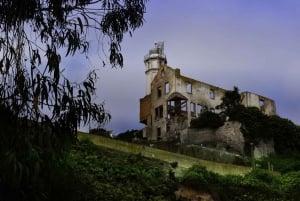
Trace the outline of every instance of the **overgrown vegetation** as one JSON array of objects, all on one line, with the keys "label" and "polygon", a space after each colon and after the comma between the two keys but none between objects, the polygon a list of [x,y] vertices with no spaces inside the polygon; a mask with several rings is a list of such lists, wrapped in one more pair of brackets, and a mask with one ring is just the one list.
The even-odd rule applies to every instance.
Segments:
[{"label": "overgrown vegetation", "polygon": [[174,178],[169,176],[169,172],[170,168],[168,164],[156,160],[144,158],[140,155],[127,154],[122,152],[113,151],[109,149],[98,147],[88,141],[84,141],[76,145],[66,157],[62,165],[54,177],[49,177],[48,194],[50,200],[68,200],[75,201],[88,200],[92,201],[94,200],[117,201],[121,200],[128,201],[136,200],[139,201],[173,200],[173,193],[177,186],[177,182]]},{"label": "overgrown vegetation", "polygon": [[256,169],[244,176],[231,176],[233,175],[222,176],[207,171],[204,167],[198,166],[194,166],[189,169],[183,177],[181,183],[200,192],[208,192],[215,196],[216,200],[229,201],[298,201],[300,193],[300,172],[292,172],[281,175],[271,172]]},{"label": "overgrown vegetation", "polygon": [[300,152],[300,127],[296,125],[291,121],[287,119],[280,117],[276,115],[269,116],[262,113],[258,108],[254,107],[244,107],[241,103],[241,96],[237,87],[234,87],[232,91],[227,91],[222,99],[222,103],[216,108],[223,111],[219,114],[209,112],[203,112],[198,118],[191,120],[191,128],[217,128],[223,125],[224,120],[228,117],[230,121],[239,121],[242,125],[241,130],[245,139],[244,149],[246,154],[250,156],[251,148],[251,143],[257,145],[261,141],[274,141],[274,147],[276,154],[285,154],[293,152]]},{"label": "overgrown vegetation", "polygon": [[191,120],[190,125],[191,128],[210,128],[214,129],[219,127],[223,125],[224,124],[224,120],[219,116],[221,115],[208,111],[204,111],[206,112],[202,112],[199,117]]},{"label": "overgrown vegetation", "polygon": [[274,154],[272,154],[257,161],[257,165],[258,163],[260,167],[266,169],[273,169],[273,170],[281,173],[294,172],[300,171],[300,154],[298,153],[291,153],[287,154],[280,155]]},{"label": "overgrown vegetation", "polygon": [[283,154],[293,152],[300,152],[300,132],[299,127],[295,125],[292,121],[280,117],[275,115],[271,116],[266,115],[261,112],[258,108],[250,107],[246,107],[240,106],[234,110],[230,119],[233,120],[239,121],[243,124],[241,129],[246,141],[245,144],[246,153],[250,153],[250,143],[258,144],[259,141],[274,141],[274,149],[277,154]]}]

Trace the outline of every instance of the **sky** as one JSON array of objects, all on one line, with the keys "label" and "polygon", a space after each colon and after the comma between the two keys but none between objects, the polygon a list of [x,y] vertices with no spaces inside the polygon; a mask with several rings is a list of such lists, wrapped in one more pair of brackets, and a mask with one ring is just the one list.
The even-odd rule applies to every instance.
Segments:
[{"label": "sky", "polygon": [[[230,90],[236,85],[241,91],[248,91],[268,97],[275,101],[277,114],[282,117],[292,120],[296,124],[300,125],[300,0],[294,0],[166,0],[149,0],[146,5],[147,9],[143,26],[134,32],[132,37],[126,36],[122,44],[122,51],[124,58],[124,68],[113,69],[108,66],[102,67],[100,47],[92,49],[89,54],[89,63],[93,66],[97,66],[99,79],[97,83],[97,97],[95,101],[99,103],[104,102],[106,110],[112,115],[111,121],[105,126],[107,130],[112,130],[114,134],[133,129],[141,129],[145,126],[139,123],[139,99],[146,95],[146,83],[144,57],[157,41],[163,41],[169,67],[181,68],[181,74],[185,76]],[[87,72],[87,61],[73,58],[65,64],[73,66],[66,71],[74,79],[81,79]],[[95,39],[91,37],[92,44]],[[86,126],[80,129],[85,130]]]}]

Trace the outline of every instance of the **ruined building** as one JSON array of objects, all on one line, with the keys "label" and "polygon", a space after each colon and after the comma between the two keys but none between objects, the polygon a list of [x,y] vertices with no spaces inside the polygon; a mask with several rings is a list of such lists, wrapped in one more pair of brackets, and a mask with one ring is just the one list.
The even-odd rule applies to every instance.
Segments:
[{"label": "ruined building", "polygon": [[[160,43],[156,43],[154,48],[149,50],[149,53],[145,56],[144,61],[146,69],[146,96],[140,99],[140,122],[145,124],[144,135],[149,140],[162,140],[166,141],[172,138],[185,129],[189,127],[191,119],[198,117],[201,112],[207,110],[218,113],[221,111],[215,108],[221,104],[221,99],[226,91],[226,90],[194,79],[183,76],[180,72],[180,69],[175,69],[167,65],[167,59],[164,53],[164,45],[161,41]],[[251,107],[257,107],[261,109],[261,111],[268,115],[272,115],[275,114],[275,105],[273,100],[250,92],[242,92],[241,94],[243,106]]]}]

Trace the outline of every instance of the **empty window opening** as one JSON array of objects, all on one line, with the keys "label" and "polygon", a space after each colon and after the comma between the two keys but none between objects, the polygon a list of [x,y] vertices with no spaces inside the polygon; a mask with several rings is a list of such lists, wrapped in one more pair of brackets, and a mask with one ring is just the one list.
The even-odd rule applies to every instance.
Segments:
[{"label": "empty window opening", "polygon": [[201,104],[197,104],[197,109],[196,107],[197,111],[197,115],[199,116],[202,111],[202,105]]},{"label": "empty window opening", "polygon": [[170,125],[168,123],[166,126],[166,131],[169,132],[170,132]]},{"label": "empty window opening", "polygon": [[172,101],[168,101],[168,106],[174,107],[175,105],[175,101],[171,100]]},{"label": "empty window opening", "polygon": [[169,113],[167,115],[167,119],[171,119],[171,115],[173,114]]},{"label": "empty window opening", "polygon": [[162,118],[163,118],[163,108],[162,104],[159,108],[159,117]]},{"label": "empty window opening", "polygon": [[156,108],[155,109],[155,118],[156,120],[160,118],[163,118],[163,106],[162,105]]},{"label": "empty window opening", "polygon": [[187,101],[185,100],[181,100],[181,111],[183,112],[187,112]]},{"label": "empty window opening", "polygon": [[157,128],[157,140],[161,140],[161,128],[159,128],[161,127]]},{"label": "empty window opening", "polygon": [[175,101],[171,100],[173,101],[168,101],[167,104],[167,112],[168,110],[167,114],[167,118],[170,119],[171,119],[171,117],[175,116],[175,111],[176,113],[175,106]]},{"label": "empty window opening", "polygon": [[259,102],[259,106],[262,107],[265,105],[265,101],[262,99],[260,99]]},{"label": "empty window opening", "polygon": [[212,89],[210,89],[210,97],[211,99],[215,99],[215,91]]},{"label": "empty window opening", "polygon": [[165,92],[167,95],[170,91],[170,87],[169,82],[166,82],[165,85]]},{"label": "empty window opening", "polygon": [[161,97],[162,93],[162,90],[160,85],[157,89],[157,96],[160,97]]},{"label": "empty window opening", "polygon": [[191,102],[190,104],[190,108],[191,116],[196,116],[196,107],[195,103]]},{"label": "empty window opening", "polygon": [[192,92],[192,84],[190,83],[186,83],[186,92],[191,94]]}]

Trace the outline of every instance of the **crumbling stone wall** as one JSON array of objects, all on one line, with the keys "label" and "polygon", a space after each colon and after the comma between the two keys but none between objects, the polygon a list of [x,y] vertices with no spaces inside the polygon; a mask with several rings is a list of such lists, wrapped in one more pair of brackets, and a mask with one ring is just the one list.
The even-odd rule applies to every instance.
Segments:
[{"label": "crumbling stone wall", "polygon": [[229,145],[234,149],[239,151],[242,153],[243,153],[244,147],[244,143],[245,141],[243,135],[240,130],[241,124],[240,122],[234,121],[228,121],[224,123],[224,125],[216,130],[215,134],[218,141],[224,142]]},{"label": "crumbling stone wall", "polygon": [[203,143],[207,143],[211,142],[216,144],[216,148],[222,149],[226,149],[226,147],[229,147],[241,153],[245,152],[244,151],[244,139],[242,134],[240,130],[241,124],[238,122],[225,122],[225,124],[221,127],[217,129],[210,129],[206,128],[202,129],[195,129],[189,128],[181,131],[181,143],[186,144],[196,144],[200,145]]},{"label": "crumbling stone wall", "polygon": [[[188,144],[200,145],[200,146],[209,144],[216,146],[212,148],[214,148],[226,151],[230,150],[231,151],[236,151],[240,153],[240,154],[244,154],[244,146],[245,140],[241,131],[240,132],[241,123],[237,121],[228,121],[224,123],[225,124],[217,129],[210,129],[206,128],[202,129],[194,129],[190,128],[184,129],[180,131],[180,139],[182,144],[190,145]],[[273,141],[265,142],[261,141],[259,144],[254,147],[254,157],[259,158],[263,157],[275,152],[274,149],[274,145]]]}]

